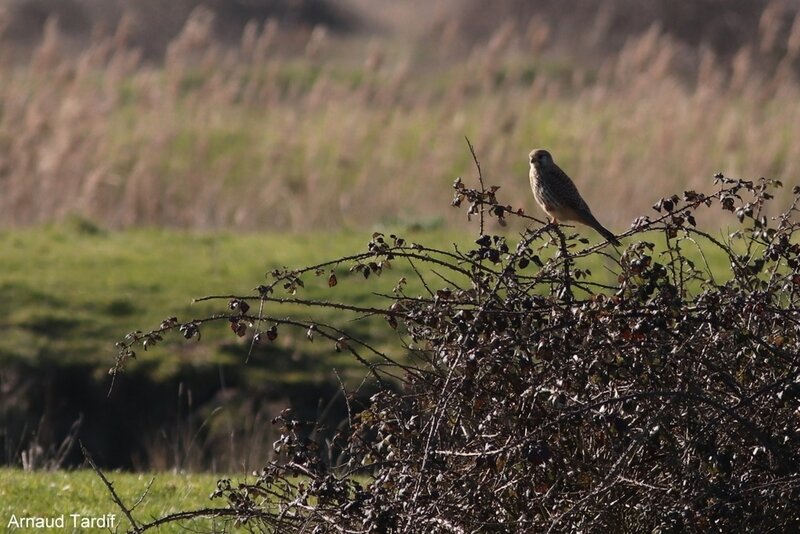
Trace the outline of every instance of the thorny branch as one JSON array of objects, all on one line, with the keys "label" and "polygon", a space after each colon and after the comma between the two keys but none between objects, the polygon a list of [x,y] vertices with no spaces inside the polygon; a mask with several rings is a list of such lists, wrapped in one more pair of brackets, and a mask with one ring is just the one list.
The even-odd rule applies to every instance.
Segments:
[{"label": "thorny branch", "polygon": [[[300,328],[330,341],[335,349],[352,353],[379,389],[364,406],[349,403],[345,429],[329,441],[337,460],[325,462],[313,426],[296,420],[288,409],[273,419],[282,436],[274,445],[276,457],[250,482],[220,481],[213,497],[227,500],[226,514],[268,532],[562,532],[784,530],[800,522],[800,446],[793,421],[800,404],[800,258],[799,187],[789,208],[771,219],[765,216],[771,188],[782,186],[774,180],[733,180],[717,174],[718,190],[710,195],[689,191],[657,201],[655,217],[639,217],[621,237],[631,240],[621,255],[605,253],[607,243],[596,245],[498,201],[497,187],[486,188],[475,151],[467,139],[479,177],[479,190],[455,181],[453,206],[468,202],[470,214],[480,213],[479,234],[471,251],[443,250],[410,243],[395,235],[373,234],[367,251],[296,270],[280,269],[251,295],[214,295],[197,300],[228,302],[228,311],[182,323],[173,317],[151,332],[134,332],[123,340],[113,374],[120,372],[136,346],[158,343],[171,331],[196,339],[208,322],[228,321],[236,336],[277,336],[277,328]],[[409,294],[401,282],[392,293],[378,293],[385,305],[366,305],[307,298],[302,294],[311,276],[335,286],[344,267],[367,283],[398,260],[408,261],[425,289],[422,295]],[[279,316],[274,309],[289,304],[350,314],[361,320],[380,317],[395,331],[402,353],[390,353],[347,333],[346,328]],[[698,226],[694,213],[713,206],[736,219],[739,229],[726,240]],[[488,217],[503,222],[513,216],[531,225],[514,244],[507,236],[486,234]],[[703,264],[698,267],[686,249],[694,246]],[[605,273],[591,273],[601,263]],[[248,312],[258,300],[258,313]]]}]

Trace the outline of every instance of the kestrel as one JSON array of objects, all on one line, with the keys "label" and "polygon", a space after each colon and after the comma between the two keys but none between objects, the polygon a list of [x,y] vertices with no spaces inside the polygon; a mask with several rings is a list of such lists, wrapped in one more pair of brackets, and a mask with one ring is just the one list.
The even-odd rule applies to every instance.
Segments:
[{"label": "kestrel", "polygon": [[551,219],[554,224],[560,221],[573,221],[589,226],[597,231],[610,242],[615,245],[621,245],[617,238],[597,221],[586,202],[581,196],[572,180],[554,161],[550,153],[543,149],[535,149],[529,153],[530,169],[530,181],[533,194],[537,202]]}]

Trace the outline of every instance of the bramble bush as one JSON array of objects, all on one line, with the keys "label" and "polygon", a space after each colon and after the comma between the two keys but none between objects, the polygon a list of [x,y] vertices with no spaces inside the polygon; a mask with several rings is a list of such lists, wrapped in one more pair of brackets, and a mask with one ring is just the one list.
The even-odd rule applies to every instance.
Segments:
[{"label": "bramble bush", "polygon": [[[170,319],[153,332],[134,332],[121,342],[114,374],[121,371],[136,346],[157,344],[168,331],[194,339],[208,321],[228,321],[235,335],[252,337],[254,343],[270,343],[284,328],[299,328],[360,360],[379,390],[363,407],[347,391],[349,419],[326,440],[286,409],[273,420],[283,434],[273,447],[278,456],[247,482],[221,480],[212,497],[228,502],[224,510],[195,512],[224,516],[255,531],[378,533],[403,532],[786,532],[800,524],[800,313],[800,247],[797,218],[800,188],[794,187],[792,204],[779,215],[770,215],[772,192],[781,182],[762,178],[751,182],[715,176],[715,193],[688,192],[659,200],[652,216],[639,217],[623,236],[628,244],[616,252],[608,243],[591,245],[568,227],[545,224],[500,201],[497,187],[485,188],[477,160],[480,188],[470,188],[457,179],[453,205],[466,207],[480,228],[472,251],[433,249],[393,235],[373,234],[366,251],[301,269],[278,271],[252,294],[234,297],[219,315],[186,322]],[[410,262],[426,287],[422,294],[408,294],[402,280],[379,308],[303,299],[306,284],[368,283],[397,262]],[[384,318],[384,328],[395,329],[402,358],[369,345],[334,327],[276,314],[284,302],[339,308],[343,313]],[[719,208],[737,229],[729,236],[697,226],[696,212]],[[530,226],[516,238],[485,233],[490,219],[524,218]],[[588,265],[605,265],[606,274],[592,273]],[[186,520],[190,511],[157,521]],[[344,267],[360,276],[335,277]],[[713,255],[728,258],[722,263],[706,260]]]}]

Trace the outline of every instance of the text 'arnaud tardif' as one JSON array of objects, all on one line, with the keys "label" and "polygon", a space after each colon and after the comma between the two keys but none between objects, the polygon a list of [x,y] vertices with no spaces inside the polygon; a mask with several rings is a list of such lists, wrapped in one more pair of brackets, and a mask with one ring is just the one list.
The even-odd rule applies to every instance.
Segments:
[{"label": "text 'arnaud tardif'", "polygon": [[98,516],[89,516],[76,513],[48,517],[40,516],[18,516],[14,514],[11,515],[6,525],[7,529],[31,529],[54,528],[108,529],[116,526],[116,514],[106,514]]}]

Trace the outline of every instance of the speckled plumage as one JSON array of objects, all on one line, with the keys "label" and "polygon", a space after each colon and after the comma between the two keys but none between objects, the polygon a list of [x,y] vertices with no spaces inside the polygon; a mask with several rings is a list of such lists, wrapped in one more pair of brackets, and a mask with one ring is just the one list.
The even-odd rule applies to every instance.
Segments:
[{"label": "speckled plumage", "polygon": [[535,149],[529,153],[530,169],[530,180],[532,191],[537,202],[552,220],[555,224],[559,221],[574,221],[588,226],[594,229],[614,245],[620,244],[614,234],[601,225],[593,215],[589,207],[568,175],[556,164],[548,151],[543,149]]}]

